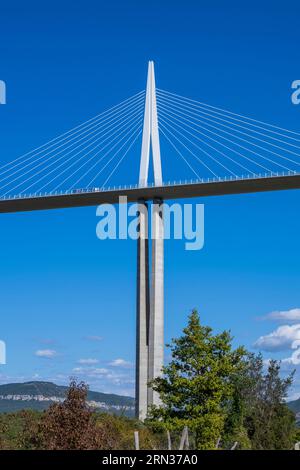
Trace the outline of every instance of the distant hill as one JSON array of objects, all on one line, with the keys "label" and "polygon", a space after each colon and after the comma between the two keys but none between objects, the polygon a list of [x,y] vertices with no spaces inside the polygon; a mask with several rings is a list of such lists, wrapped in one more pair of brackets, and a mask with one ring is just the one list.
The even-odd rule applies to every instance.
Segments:
[{"label": "distant hill", "polygon": [[[51,382],[32,381],[23,383],[13,383],[0,385],[0,413],[17,411],[23,409],[28,409],[43,410],[48,408],[51,403],[60,402],[65,398],[68,387],[57,385]],[[100,392],[88,391],[88,402],[91,407],[99,410],[118,414],[122,413],[132,417],[134,413],[134,399],[131,397],[121,396],[113,394],[108,394]]]},{"label": "distant hill", "polygon": [[299,427],[300,425],[300,397],[299,399],[292,401],[288,402],[287,404],[290,409],[295,413],[296,418],[296,422]]},{"label": "distant hill", "polygon": [[287,402],[287,404],[291,410],[295,413],[300,412],[300,398],[298,399],[293,401]]}]

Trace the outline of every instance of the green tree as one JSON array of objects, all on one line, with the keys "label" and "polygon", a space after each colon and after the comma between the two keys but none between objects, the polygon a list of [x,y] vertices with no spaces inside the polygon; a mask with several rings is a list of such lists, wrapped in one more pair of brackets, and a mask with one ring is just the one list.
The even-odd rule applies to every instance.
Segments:
[{"label": "green tree", "polygon": [[247,352],[237,373],[231,375],[231,384],[233,388],[233,392],[231,397],[226,403],[226,417],[222,441],[225,448],[231,443],[237,441],[240,449],[252,449],[252,443],[249,434],[249,416],[254,409],[255,405],[255,400],[261,387],[261,377],[263,366],[263,360],[261,355],[257,355]]},{"label": "green tree", "polygon": [[266,370],[262,356],[249,353],[239,374],[233,377],[233,382],[234,391],[231,399],[227,404],[227,418],[225,423],[223,441],[227,442],[238,441],[241,448],[251,448],[255,450],[266,449],[291,449],[295,438],[295,417],[284,402],[293,379],[293,372],[286,378],[280,377],[280,362],[271,360]]},{"label": "green tree", "polygon": [[174,431],[181,431],[186,424],[195,437],[195,444],[197,449],[211,449],[215,448],[217,440],[222,434],[226,417],[226,408],[223,404],[231,399],[234,391],[232,384],[232,377],[242,366],[242,360],[246,353],[243,347],[233,350],[231,345],[232,339],[229,332],[225,331],[213,336],[211,327],[201,326],[198,312],[194,309],[189,317],[187,326],[183,331],[183,335],[177,339],[173,339],[170,345],[172,359],[168,365],[163,368],[163,377],[157,378],[152,382],[153,389],[159,393],[163,405],[152,407],[149,413],[148,420],[158,429],[164,428]]},{"label": "green tree", "polygon": [[[280,362],[273,360],[270,361],[266,372],[264,372],[263,361],[259,355],[260,367],[256,374],[252,397],[248,396],[248,415],[246,420],[248,429],[248,433],[251,440],[253,449],[290,449],[293,443],[295,423],[295,419],[294,414],[290,411],[285,403],[286,396],[293,380],[294,371],[286,378],[280,377]],[[255,361],[255,357],[251,362]]]}]

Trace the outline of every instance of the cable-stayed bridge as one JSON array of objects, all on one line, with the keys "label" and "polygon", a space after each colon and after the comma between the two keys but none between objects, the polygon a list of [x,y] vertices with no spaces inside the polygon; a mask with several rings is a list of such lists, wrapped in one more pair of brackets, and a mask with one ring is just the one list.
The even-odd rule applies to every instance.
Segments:
[{"label": "cable-stayed bridge", "polygon": [[[216,107],[211,105],[156,88],[153,62],[149,62],[147,88],[122,102],[33,150],[0,165],[0,213],[85,206],[106,203],[119,203],[119,196],[127,196],[129,202],[139,201],[145,210],[140,212],[140,237],[138,241],[137,280],[137,345],[136,390],[137,416],[144,420],[149,405],[159,403],[159,399],[147,383],[160,374],[163,363],[164,285],[163,225],[162,200],[290,189],[300,188],[300,133]],[[157,237],[152,240],[151,271],[149,262],[148,225],[148,202],[155,201],[154,217],[152,221]],[[149,182],[150,149],[152,149],[153,183]]]},{"label": "cable-stayed bridge", "polygon": [[[145,100],[145,90],[139,93],[31,151],[0,166],[0,212],[92,205],[104,202],[117,202],[118,194],[127,195],[130,201],[138,200],[141,196],[151,200],[155,195],[167,198],[176,198],[295,188],[300,186],[300,133],[285,129],[162,90],[156,89],[156,97],[160,144],[163,148],[162,168],[164,177],[159,185],[138,183],[138,150],[141,145]],[[129,185],[127,180],[131,175],[135,177]],[[172,171],[175,164],[177,171],[175,175]]]}]

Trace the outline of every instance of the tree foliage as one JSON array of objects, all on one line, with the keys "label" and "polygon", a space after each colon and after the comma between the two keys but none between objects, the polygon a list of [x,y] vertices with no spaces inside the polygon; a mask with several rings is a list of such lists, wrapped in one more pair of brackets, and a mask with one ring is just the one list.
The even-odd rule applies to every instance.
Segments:
[{"label": "tree foliage", "polygon": [[117,441],[117,435],[114,429],[109,422],[105,423],[97,424],[94,413],[89,408],[86,401],[88,388],[85,383],[72,380],[69,387],[66,400],[62,403],[51,405],[49,409],[44,413],[39,431],[39,435],[43,448],[49,450],[100,449],[114,449]]},{"label": "tree foliage", "polygon": [[234,378],[234,394],[228,408],[228,416],[226,424],[226,439],[237,440],[240,432],[246,432],[252,449],[258,450],[263,449],[288,449],[292,447],[295,439],[295,417],[291,410],[286,405],[285,400],[287,396],[288,390],[292,383],[294,372],[284,379],[280,375],[280,362],[272,360],[270,360],[266,369],[262,356],[248,353],[242,373],[238,376]]},{"label": "tree foliage", "polygon": [[214,449],[219,438],[223,449],[230,448],[236,440],[240,449],[291,449],[295,442],[300,442],[300,433],[295,426],[295,416],[286,405],[285,400],[293,380],[293,373],[285,378],[281,377],[279,362],[272,360],[266,365],[261,355],[256,355],[248,352],[242,347],[233,350],[231,334],[226,331],[219,334],[213,334],[212,329],[201,325],[197,311],[194,310],[189,317],[188,324],[179,338],[173,340],[169,346],[172,354],[171,362],[163,368],[163,376],[153,381],[153,388],[160,394],[161,406],[152,407],[145,423],[124,417],[113,416],[91,410],[87,403],[87,394],[88,388],[85,383],[71,380],[66,399],[61,403],[52,404],[45,412],[27,410],[0,415],[0,449],[55,449],[59,450],[74,449],[134,449],[133,430],[139,430],[140,449],[167,449],[166,429],[171,431],[173,448],[178,447],[180,436],[185,425],[189,428],[191,448],[204,449]]},{"label": "tree foliage", "polygon": [[190,315],[187,326],[183,331],[183,336],[173,340],[169,346],[172,354],[172,360],[163,369],[163,377],[157,378],[152,383],[153,389],[159,393],[163,406],[153,406],[149,414],[149,421],[158,428],[162,427],[177,431],[187,425],[195,436],[196,449],[211,449],[215,448],[217,440],[222,434],[225,423],[226,414],[224,404],[233,396],[232,376],[240,370],[243,358],[246,353],[243,347],[233,350],[231,344],[232,339],[229,332],[225,331],[213,336],[211,328],[200,324],[199,315],[195,309]]},{"label": "tree foliage", "polygon": [[182,430],[185,425],[191,430],[195,437],[195,448],[200,449],[215,449],[217,440],[221,438],[222,446],[228,448],[233,442],[237,441],[240,449],[288,449],[292,447],[295,436],[295,417],[284,402],[293,378],[293,373],[284,380],[280,375],[280,363],[271,360],[266,371],[261,355],[250,354],[242,347],[233,350],[231,335],[226,331],[213,336],[211,328],[201,325],[198,313],[195,309],[191,314],[181,337],[172,340],[170,347],[172,355],[170,363],[163,368],[163,376],[155,379],[152,383],[153,389],[159,393],[161,400],[161,406],[152,406],[147,421],[156,429]]}]

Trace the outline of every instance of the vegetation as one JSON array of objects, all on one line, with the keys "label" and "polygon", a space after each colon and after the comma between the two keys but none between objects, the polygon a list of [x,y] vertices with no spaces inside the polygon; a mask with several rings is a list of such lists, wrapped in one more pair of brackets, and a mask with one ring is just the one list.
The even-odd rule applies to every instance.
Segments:
[{"label": "vegetation", "polygon": [[232,376],[241,370],[243,357],[246,353],[243,347],[233,351],[231,347],[231,338],[228,332],[224,332],[218,335],[213,336],[211,328],[201,326],[197,312],[193,311],[189,318],[188,326],[184,329],[183,334],[180,338],[174,339],[171,345],[172,359],[170,363],[164,367],[164,376],[155,380],[152,387],[160,394],[163,406],[152,408],[149,419],[157,429],[166,428],[172,431],[178,431],[186,425],[195,434],[195,444],[197,449],[210,449],[215,448],[218,439],[223,432],[226,416],[224,403],[230,399],[233,393]]},{"label": "vegetation", "polygon": [[0,415],[0,449],[22,449],[71,450],[76,449],[87,450],[134,449],[133,430],[139,430],[139,434],[141,447],[147,449],[164,447],[165,444],[158,433],[154,433],[144,425],[130,418],[92,411],[87,404],[87,386],[82,382],[77,383],[75,379],[71,381],[66,398],[63,403],[52,404],[47,411],[41,411],[25,410],[14,413],[4,413]]},{"label": "vegetation", "polygon": [[171,345],[172,360],[163,370],[163,377],[154,379],[152,386],[160,395],[162,405],[151,409],[148,418],[148,424],[155,430],[163,430],[180,431],[186,424],[194,435],[194,446],[198,449],[214,449],[219,439],[225,448],[237,440],[240,449],[288,449],[292,447],[295,437],[295,420],[294,415],[284,402],[294,374],[283,380],[280,376],[280,363],[271,360],[265,373],[262,357],[248,353],[242,346],[233,350],[231,334],[226,331],[213,336],[211,328],[201,325],[198,313],[194,309],[189,318],[188,324],[180,338],[173,339]]},{"label": "vegetation", "polygon": [[218,440],[221,448],[230,448],[234,442],[238,442],[238,449],[291,449],[296,441],[300,441],[300,434],[295,425],[295,416],[285,403],[286,396],[293,379],[293,374],[284,379],[280,375],[280,363],[271,360],[266,367],[261,356],[249,353],[242,347],[233,350],[231,334],[227,331],[214,335],[211,328],[201,325],[197,311],[193,311],[181,337],[172,340],[170,345],[172,356],[170,363],[163,369],[163,377],[155,379],[151,385],[161,396],[161,406],[152,407],[145,424],[124,416],[118,416],[92,411],[87,402],[89,388],[82,382],[71,381],[66,398],[63,402],[53,404],[45,411],[26,410],[13,413],[4,413],[0,415],[0,449],[122,449],[134,449],[133,430],[139,430],[140,449],[167,449],[167,429],[171,433],[173,445],[178,448],[178,442],[184,426],[188,426],[190,434],[190,447],[198,449],[215,449]]},{"label": "vegetation", "polygon": [[242,372],[234,378],[234,392],[227,408],[227,418],[225,426],[225,440],[238,440],[243,448],[250,448],[254,450],[269,449],[291,449],[295,440],[296,425],[294,413],[290,410],[284,401],[293,379],[293,373],[284,379],[280,377],[280,365],[277,361],[271,360],[268,365],[266,371],[261,355],[247,354]]}]

